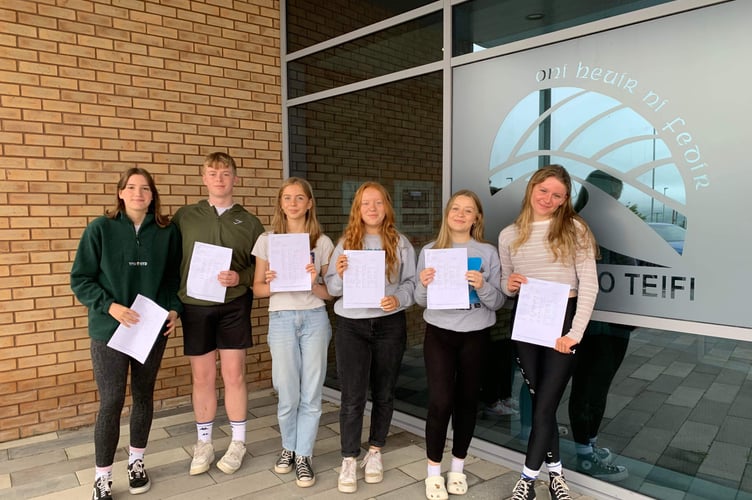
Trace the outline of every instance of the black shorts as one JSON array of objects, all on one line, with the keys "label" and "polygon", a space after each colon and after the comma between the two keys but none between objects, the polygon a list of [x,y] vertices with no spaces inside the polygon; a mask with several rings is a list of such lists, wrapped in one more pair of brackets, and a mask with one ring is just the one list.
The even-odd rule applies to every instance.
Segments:
[{"label": "black shorts", "polygon": [[218,349],[244,349],[252,346],[251,325],[250,319],[251,311],[252,295],[248,293],[225,304],[219,304],[207,306],[200,306],[185,304],[182,316],[182,322],[184,337],[184,354],[191,356],[203,355]]}]

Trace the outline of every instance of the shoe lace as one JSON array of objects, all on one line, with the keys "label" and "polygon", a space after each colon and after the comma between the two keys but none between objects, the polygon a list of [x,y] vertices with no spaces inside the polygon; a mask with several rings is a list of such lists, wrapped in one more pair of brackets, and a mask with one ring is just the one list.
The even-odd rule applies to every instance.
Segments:
[{"label": "shoe lace", "polygon": [[97,497],[104,497],[110,495],[110,488],[108,479],[104,477],[100,477],[95,481],[94,488],[97,494]]},{"label": "shoe lace", "polygon": [[304,479],[305,478],[313,478],[313,472],[308,457],[302,456],[297,456],[295,459],[296,471],[298,478]]},{"label": "shoe lace", "polygon": [[516,484],[513,491],[513,495],[510,500],[527,500],[529,496],[530,488],[533,484],[533,481],[527,480],[520,478]]},{"label": "shoe lace", "polygon": [[376,467],[379,462],[380,452],[373,450],[369,450],[365,457],[363,459],[360,465],[361,468],[365,468],[367,469],[371,467]]},{"label": "shoe lace", "polygon": [[294,452],[286,449],[283,449],[283,450],[278,461],[278,463],[283,464],[287,464],[291,463],[294,459]]},{"label": "shoe lace", "polygon": [[563,476],[559,475],[551,476],[550,490],[552,494],[553,492],[552,498],[559,500],[571,500],[569,493],[569,489]]},{"label": "shoe lace", "polygon": [[129,478],[143,477],[144,473],[144,463],[140,460],[136,460],[128,469]]},{"label": "shoe lace", "polygon": [[355,466],[356,468],[356,460],[354,459],[350,460],[348,459],[343,460],[343,464],[341,474],[344,478],[353,477],[356,475]]}]

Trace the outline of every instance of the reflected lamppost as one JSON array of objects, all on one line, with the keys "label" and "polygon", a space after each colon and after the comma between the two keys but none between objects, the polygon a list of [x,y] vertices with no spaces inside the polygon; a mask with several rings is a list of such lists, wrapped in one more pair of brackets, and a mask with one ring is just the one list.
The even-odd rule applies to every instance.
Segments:
[{"label": "reflected lamppost", "polygon": [[[661,222],[665,222],[665,207],[666,205],[665,200],[664,200],[663,205]],[[668,188],[669,187],[665,187],[664,186],[663,191],[664,198],[666,197],[666,192]]]}]

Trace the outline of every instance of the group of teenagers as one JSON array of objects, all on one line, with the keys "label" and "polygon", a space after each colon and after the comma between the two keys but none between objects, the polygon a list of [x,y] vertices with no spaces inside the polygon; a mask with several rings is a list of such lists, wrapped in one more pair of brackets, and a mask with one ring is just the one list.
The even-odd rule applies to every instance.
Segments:
[{"label": "group of teenagers", "polygon": [[[308,487],[316,483],[312,457],[320,418],[328,348],[333,333],[325,303],[334,298],[336,370],[341,393],[339,417],[342,461],[337,489],[348,494],[357,491],[359,465],[366,484],[383,480],[382,454],[392,419],[396,386],[407,339],[406,309],[415,304],[425,307],[424,357],[429,396],[425,429],[427,464],[425,487],[427,500],[441,500],[468,492],[464,463],[475,428],[484,357],[498,310],[532,278],[569,284],[570,290],[562,331],[553,348],[517,341],[515,357],[532,399],[533,415],[524,467],[510,497],[516,500],[535,499],[534,484],[544,463],[550,476],[550,497],[559,500],[571,498],[562,472],[556,411],[574,367],[575,352],[590,318],[598,289],[595,260],[599,250],[587,225],[572,208],[572,180],[564,168],[554,164],[535,171],[528,182],[519,217],[499,234],[498,246],[484,241],[484,214],[478,195],[466,189],[453,194],[446,205],[438,236],[417,255],[411,243],[397,228],[390,193],[378,182],[364,182],[355,193],[344,232],[336,244],[322,232],[311,187],[303,178],[290,177],[280,186],[269,231],[232,197],[238,179],[236,164],[229,155],[219,152],[208,155],[200,171],[209,198],[178,209],[171,220],[163,214],[153,177],[143,167],[126,170],[117,185],[116,206],[89,224],[83,233],[71,272],[71,288],[88,310],[91,358],[100,401],[94,433],[96,467],[93,500],[112,499],[112,476],[129,371],[132,400],[127,474],[130,494],[146,493],[152,485],[143,462],[153,415],[153,392],[167,339],[181,319],[185,355],[191,360],[193,404],[197,433],[189,474],[207,473],[214,461],[213,427],[217,410],[217,353],[224,390],[224,404],[231,431],[230,445],[215,466],[228,475],[239,469],[246,454],[247,389],[245,379],[246,348],[251,347],[251,299],[269,297],[268,345],[272,356],[272,382],[278,397],[277,413],[282,449],[274,466],[275,473],[295,473],[297,486]],[[427,306],[428,289],[442,270],[425,266],[427,249],[465,248],[468,256],[482,263],[465,273],[470,301],[468,309],[433,309]],[[280,270],[270,268],[269,237],[271,233],[308,233],[310,244],[310,291],[272,292],[270,286]],[[345,308],[343,302],[349,250],[382,250],[385,257],[385,291],[379,307]],[[143,364],[106,344],[120,324],[129,328],[141,319],[130,306],[139,293],[169,311],[163,331]],[[214,277],[227,292],[223,304],[190,297],[186,281],[196,242],[232,248],[231,266]],[[367,452],[359,464],[364,415],[369,394],[372,402]],[[442,463],[450,420],[453,430],[450,466],[442,476]]]}]

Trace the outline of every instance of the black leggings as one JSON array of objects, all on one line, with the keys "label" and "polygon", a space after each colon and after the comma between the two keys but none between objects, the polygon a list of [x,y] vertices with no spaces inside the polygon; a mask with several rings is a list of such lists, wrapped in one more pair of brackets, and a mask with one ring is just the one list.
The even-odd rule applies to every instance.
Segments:
[{"label": "black leggings", "polygon": [[96,466],[101,467],[112,466],[120,435],[120,418],[126,395],[126,388],[129,366],[131,371],[131,381],[132,407],[130,417],[130,445],[137,448],[146,448],[153,417],[153,394],[157,375],[166,345],[166,338],[159,338],[143,365],[129,356],[107,346],[106,342],[92,339],[90,348],[94,375],[99,393],[100,405],[96,420],[94,436]]},{"label": "black leggings", "polygon": [[453,442],[452,455],[461,459],[465,458],[474,432],[482,373],[484,354],[488,344],[490,329],[468,332],[458,332],[442,329],[427,323],[424,344],[424,357],[428,386],[429,398],[425,432],[428,459],[434,462],[441,462],[446,441],[448,426],[451,416],[453,428]]},{"label": "black leggings", "polygon": [[[528,387],[532,398],[532,428],[527,447],[525,466],[532,470],[540,470],[543,463],[555,463],[560,461],[558,426],[556,414],[559,403],[573,371],[576,354],[562,354],[551,348],[519,341],[515,341],[517,352],[517,363],[519,364],[522,376]],[[562,333],[568,333],[576,308],[576,296],[568,301]]]}]

